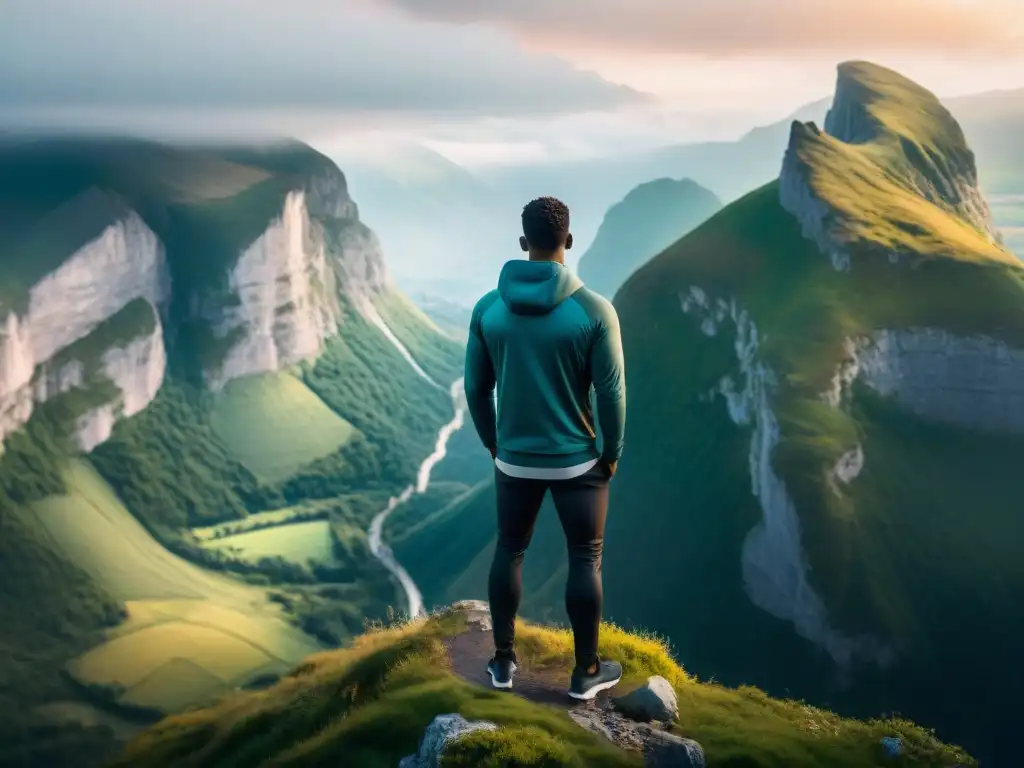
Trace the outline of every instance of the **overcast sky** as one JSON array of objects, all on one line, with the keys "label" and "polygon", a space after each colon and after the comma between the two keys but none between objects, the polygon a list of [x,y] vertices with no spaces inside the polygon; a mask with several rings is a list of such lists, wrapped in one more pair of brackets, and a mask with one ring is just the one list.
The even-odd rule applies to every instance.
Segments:
[{"label": "overcast sky", "polygon": [[168,132],[294,133],[333,142],[376,131],[432,140],[463,161],[480,162],[549,154],[553,149],[585,153],[607,148],[739,134],[753,124],[777,119],[831,90],[838,60],[866,57],[897,68],[944,96],[1024,85],[1024,0],[229,0],[0,0],[0,124],[88,125]]}]

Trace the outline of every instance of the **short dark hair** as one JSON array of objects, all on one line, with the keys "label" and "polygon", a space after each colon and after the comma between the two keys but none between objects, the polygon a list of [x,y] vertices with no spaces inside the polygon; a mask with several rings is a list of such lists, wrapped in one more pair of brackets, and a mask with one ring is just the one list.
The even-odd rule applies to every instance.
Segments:
[{"label": "short dark hair", "polygon": [[565,245],[569,234],[570,214],[568,207],[561,201],[552,197],[542,197],[533,200],[524,207],[522,214],[523,233],[530,245],[540,249],[553,251]]}]

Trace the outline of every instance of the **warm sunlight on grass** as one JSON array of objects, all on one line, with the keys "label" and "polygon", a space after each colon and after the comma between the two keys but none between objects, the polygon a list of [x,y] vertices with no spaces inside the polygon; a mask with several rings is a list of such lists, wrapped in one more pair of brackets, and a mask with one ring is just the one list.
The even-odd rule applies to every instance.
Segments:
[{"label": "warm sunlight on grass", "polygon": [[[443,765],[565,766],[639,766],[640,755],[616,750],[599,737],[576,726],[561,707],[540,706],[515,697],[474,686],[452,675],[443,639],[463,630],[462,616],[449,611],[427,619],[368,632],[346,649],[317,654],[269,690],[236,694],[214,707],[182,714],[157,724],[131,743],[116,766],[198,766],[202,765],[321,766],[342,756],[350,765],[395,765],[402,756],[414,752],[424,728],[437,714],[458,712],[469,719],[487,719],[501,726],[497,732],[479,734],[450,750]],[[881,757],[880,737],[898,734],[904,741],[905,755],[890,762],[898,766],[945,766],[974,764],[958,750],[942,745],[929,733],[903,721],[862,722],[844,719],[798,702],[773,700],[754,688],[734,690],[694,681],[670,656],[664,642],[607,625],[603,629],[602,654],[622,662],[630,680],[638,682],[655,673],[667,677],[677,691],[681,710],[677,731],[702,743],[710,764],[724,766],[828,766],[856,768],[875,766]],[[519,637],[523,663],[569,665],[572,640],[566,631],[522,624]]]}]

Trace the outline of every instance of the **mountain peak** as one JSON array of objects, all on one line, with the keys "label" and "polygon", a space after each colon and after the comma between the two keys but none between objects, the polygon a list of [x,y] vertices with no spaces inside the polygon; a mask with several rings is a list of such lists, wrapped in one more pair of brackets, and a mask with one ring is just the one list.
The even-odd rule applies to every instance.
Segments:
[{"label": "mountain peak", "polygon": [[782,206],[800,220],[805,236],[814,240],[836,265],[849,263],[851,251],[866,248],[895,255],[942,256],[971,261],[988,260],[1012,262],[1014,258],[998,244],[988,205],[979,189],[975,158],[956,119],[930,91],[897,73],[880,66],[860,61],[842,63],[838,69],[836,92],[822,132],[812,123],[794,122],[782,169],[780,188]]}]

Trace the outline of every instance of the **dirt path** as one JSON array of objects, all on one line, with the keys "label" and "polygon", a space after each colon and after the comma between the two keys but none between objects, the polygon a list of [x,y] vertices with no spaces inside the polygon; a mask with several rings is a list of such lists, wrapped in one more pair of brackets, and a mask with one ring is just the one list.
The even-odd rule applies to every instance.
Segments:
[{"label": "dirt path", "polygon": [[[614,710],[612,702],[613,695],[620,695],[630,689],[620,684],[610,691],[604,691],[591,701],[578,701],[568,696],[569,676],[571,672],[568,668],[534,667],[524,660],[515,674],[513,690],[507,692],[538,704],[553,706],[567,711],[568,715],[580,726],[603,736],[621,748],[633,751],[642,751],[645,740],[656,726],[633,722]],[[468,617],[468,629],[445,642],[453,672],[468,682],[482,687],[491,688],[490,678],[486,668],[493,651],[489,610],[486,603],[475,601],[465,601],[452,606],[462,609]]]}]

